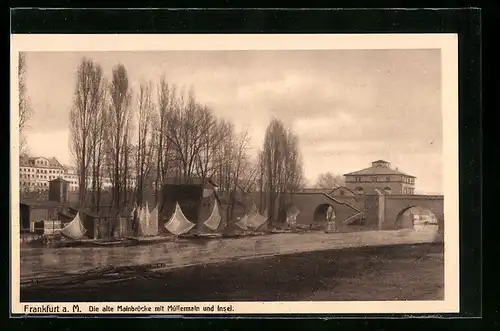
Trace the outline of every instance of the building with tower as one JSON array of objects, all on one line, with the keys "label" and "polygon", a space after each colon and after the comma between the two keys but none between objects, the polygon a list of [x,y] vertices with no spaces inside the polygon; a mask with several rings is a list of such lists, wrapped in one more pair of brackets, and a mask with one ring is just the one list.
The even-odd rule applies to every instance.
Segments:
[{"label": "building with tower", "polygon": [[345,187],[356,194],[360,195],[367,194],[376,194],[375,189],[378,189],[386,194],[403,195],[413,195],[414,193],[415,181],[416,177],[405,173],[396,168],[395,169],[391,168],[390,162],[382,160],[373,161],[371,167],[356,171],[344,174],[345,180]]}]

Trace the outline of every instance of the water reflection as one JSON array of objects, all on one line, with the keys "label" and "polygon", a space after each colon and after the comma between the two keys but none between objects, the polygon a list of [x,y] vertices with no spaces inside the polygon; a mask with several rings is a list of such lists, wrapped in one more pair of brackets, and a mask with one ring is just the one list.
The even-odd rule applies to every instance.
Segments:
[{"label": "water reflection", "polygon": [[223,239],[201,240],[194,239],[175,242],[167,242],[146,246],[117,247],[53,248],[21,248],[21,279],[57,273],[69,273],[76,274],[84,270],[109,266],[122,266],[160,264],[165,268],[201,263],[229,260],[236,258],[265,254],[290,253],[334,248],[401,243],[428,242],[435,240],[427,231],[411,231],[403,234],[397,231],[369,231],[350,233],[334,233],[326,234],[321,232],[304,234],[277,234],[266,236]]}]

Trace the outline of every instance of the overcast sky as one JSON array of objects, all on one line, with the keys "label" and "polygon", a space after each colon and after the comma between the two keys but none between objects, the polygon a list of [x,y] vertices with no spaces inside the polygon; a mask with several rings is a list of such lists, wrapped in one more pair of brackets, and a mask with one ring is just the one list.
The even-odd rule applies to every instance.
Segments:
[{"label": "overcast sky", "polygon": [[69,116],[75,84],[75,72],[82,57],[86,56],[101,64],[108,78],[114,65],[121,63],[126,67],[132,86],[135,91],[142,81],[158,82],[163,74],[169,82],[188,88],[192,86],[198,101],[211,107],[217,115],[233,121],[238,128],[249,128],[254,152],[261,147],[266,127],[272,117],[277,117],[298,134],[304,162],[305,175],[312,185],[321,172],[341,174],[369,167],[372,160],[385,159],[401,170],[417,177],[415,191],[426,193],[442,193],[442,131],[440,50],[331,50],[309,51],[185,51],[143,52],[27,52],[27,86],[34,113],[28,129],[28,144],[32,155],[58,158],[64,164],[70,164],[69,145]]}]

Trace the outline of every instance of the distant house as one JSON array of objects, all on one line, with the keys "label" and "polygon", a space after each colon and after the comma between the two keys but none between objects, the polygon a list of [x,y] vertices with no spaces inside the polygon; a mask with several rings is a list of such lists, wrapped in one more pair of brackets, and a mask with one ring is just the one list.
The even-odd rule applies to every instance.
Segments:
[{"label": "distant house", "polygon": [[415,181],[416,177],[402,172],[397,169],[392,169],[389,162],[382,160],[373,161],[371,167],[350,173],[344,174],[346,187],[357,194],[374,194],[376,189],[382,190],[385,194],[410,195],[414,194]]}]

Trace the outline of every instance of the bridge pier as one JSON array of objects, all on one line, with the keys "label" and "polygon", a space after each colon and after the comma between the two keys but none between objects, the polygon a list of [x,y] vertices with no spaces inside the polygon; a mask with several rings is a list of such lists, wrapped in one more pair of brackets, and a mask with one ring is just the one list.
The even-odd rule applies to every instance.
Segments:
[{"label": "bridge pier", "polygon": [[377,221],[378,227],[378,229],[381,230],[384,228],[385,219],[386,215],[385,214],[386,210],[385,209],[385,196],[380,190],[376,189],[375,190],[376,194],[377,192],[378,208],[378,212],[377,216],[378,222]]}]

